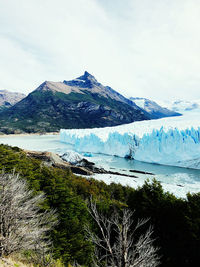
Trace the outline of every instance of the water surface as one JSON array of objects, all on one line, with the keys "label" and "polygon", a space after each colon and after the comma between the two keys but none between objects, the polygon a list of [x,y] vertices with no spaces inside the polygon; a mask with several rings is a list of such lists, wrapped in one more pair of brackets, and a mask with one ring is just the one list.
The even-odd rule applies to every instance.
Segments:
[{"label": "water surface", "polygon": [[[153,173],[155,175],[146,175],[134,173],[139,177],[134,179],[128,177],[112,175],[95,175],[95,179],[103,180],[107,183],[114,182],[118,182],[125,185],[127,184],[135,187],[143,184],[146,179],[153,179],[154,177],[162,183],[164,189],[169,191],[181,197],[185,197],[186,193],[189,191],[193,193],[200,192],[200,170],[161,165],[141,162],[140,161],[130,160],[118,157],[100,154],[92,154],[91,157],[87,157],[88,160],[95,162],[97,166],[102,167],[106,169],[120,172],[128,174],[134,174],[129,171],[132,169]],[[66,150],[73,150],[73,145],[67,144],[59,141],[59,135],[27,135],[25,136],[4,136],[0,137],[0,143],[7,144],[13,146],[17,146],[21,148],[29,150],[54,152],[59,154],[63,154]],[[82,154],[84,155],[84,151]]]}]

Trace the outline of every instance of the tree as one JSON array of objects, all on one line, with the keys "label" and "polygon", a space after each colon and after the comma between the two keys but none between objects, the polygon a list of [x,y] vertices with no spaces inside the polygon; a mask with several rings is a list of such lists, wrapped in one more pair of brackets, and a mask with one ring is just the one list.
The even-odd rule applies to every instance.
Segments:
[{"label": "tree", "polygon": [[47,252],[51,245],[51,242],[49,236],[49,232],[56,223],[56,216],[55,211],[52,210],[41,212],[41,204],[45,199],[43,194],[40,194],[33,196],[33,192],[29,189],[26,181],[21,179],[16,173],[10,174],[1,173],[0,176],[0,257],[6,256],[12,253],[27,250],[32,250],[37,253],[42,252]]},{"label": "tree", "polygon": [[132,218],[133,214],[134,213],[127,209],[124,209],[121,216],[116,212],[109,218],[101,214],[97,210],[96,203],[91,201],[90,202],[89,207],[89,211],[92,217],[96,223],[98,227],[99,231],[99,235],[94,234],[88,226],[86,229],[89,238],[95,246],[95,250],[94,265],[97,266],[122,267],[155,267],[159,265],[159,257],[157,254],[158,248],[154,247],[153,244],[154,240],[152,238],[153,228],[150,226],[146,233],[137,237],[137,230],[147,222],[148,220],[143,219],[138,221],[134,227],[133,225],[134,221]]}]

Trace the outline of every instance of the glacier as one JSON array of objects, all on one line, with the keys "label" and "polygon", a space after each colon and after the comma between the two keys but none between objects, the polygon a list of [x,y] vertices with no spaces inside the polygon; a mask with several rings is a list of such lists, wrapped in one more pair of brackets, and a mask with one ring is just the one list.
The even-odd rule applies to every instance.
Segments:
[{"label": "glacier", "polygon": [[66,143],[74,145],[74,151],[81,152],[99,153],[124,157],[131,157],[139,161],[167,165],[191,168],[200,169],[200,123],[199,119],[200,111],[184,114],[183,116],[175,117],[171,117],[154,120],[134,122],[129,124],[112,127],[89,129],[60,129],[60,141]]}]

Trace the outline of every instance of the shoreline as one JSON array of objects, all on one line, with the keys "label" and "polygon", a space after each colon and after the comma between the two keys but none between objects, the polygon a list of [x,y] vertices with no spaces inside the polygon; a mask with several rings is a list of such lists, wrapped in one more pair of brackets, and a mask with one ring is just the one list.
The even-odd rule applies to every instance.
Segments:
[{"label": "shoreline", "polygon": [[53,135],[59,135],[59,132],[48,132],[46,133],[29,133],[13,134],[4,134],[0,135],[0,139],[2,136],[3,138],[6,137],[16,137],[31,136],[38,136]]},{"label": "shoreline", "polygon": [[[114,174],[109,173],[110,170],[109,165],[105,167],[108,173],[103,172],[99,173],[92,173],[88,170],[84,170],[77,166],[76,171],[74,168],[73,170],[76,175],[80,175],[82,176],[87,175],[87,177],[91,177],[97,180],[103,181],[107,183],[112,183],[112,182],[130,186],[134,187],[136,186],[142,186],[147,177],[150,181],[155,177],[162,185],[165,191],[168,191],[182,198],[185,198],[188,192],[195,193],[199,193],[200,184],[197,179],[197,174],[193,174],[187,171],[187,168],[183,173],[175,172],[167,174],[160,173],[156,171],[152,175],[148,174],[143,170],[144,173],[141,173],[140,168],[141,170],[142,166],[135,170],[133,165],[130,169],[128,165],[125,170],[124,167],[120,171],[119,166],[114,169],[114,172],[119,172]],[[29,153],[37,154],[41,154],[41,156],[45,158],[45,154],[50,155],[51,153],[58,154],[55,152],[50,152],[43,150],[34,149],[26,148],[21,148],[25,153],[25,150],[29,150]],[[50,164],[51,162],[58,167],[62,167],[59,162],[55,163],[55,157],[53,156],[51,161],[47,160],[47,164]],[[130,177],[130,170],[137,171],[134,173],[136,177]],[[9,143],[13,138],[8,138],[6,142]],[[66,161],[63,167],[69,167]],[[124,176],[119,174],[124,174],[123,170],[126,171]],[[181,177],[184,173],[187,176]],[[17,139],[20,141],[24,137]],[[97,165],[98,169],[102,167]],[[43,138],[45,139],[46,132]],[[58,133],[53,137],[57,138],[56,136]],[[18,146],[16,145],[10,145],[13,146]],[[96,164],[98,164],[94,162],[90,161]],[[31,135],[31,134],[25,136]],[[2,140],[3,143],[3,137]],[[113,170],[113,167],[111,169]],[[79,171],[79,173],[76,172]]]}]

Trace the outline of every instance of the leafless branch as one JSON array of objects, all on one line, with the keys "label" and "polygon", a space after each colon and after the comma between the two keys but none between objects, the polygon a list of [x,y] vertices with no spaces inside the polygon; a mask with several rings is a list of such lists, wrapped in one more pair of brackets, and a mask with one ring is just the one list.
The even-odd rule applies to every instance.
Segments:
[{"label": "leafless branch", "polygon": [[44,200],[44,194],[39,194],[33,197],[33,192],[28,189],[27,182],[24,180],[20,179],[19,175],[14,173],[10,174],[1,173],[0,176],[0,257],[6,256],[14,252],[21,251],[25,249],[37,250],[41,249],[47,253],[49,247],[51,247],[51,242],[48,234],[51,229],[57,222],[55,211],[52,210],[41,213],[40,209],[40,205]]},{"label": "leafless branch", "polygon": [[[86,231],[89,238],[95,246],[94,266],[122,267],[155,267],[159,265],[159,257],[157,254],[158,250],[159,249],[153,246],[154,239],[152,239],[153,229],[151,225],[146,233],[138,238],[136,238],[136,231],[148,221],[147,219],[138,220],[134,227],[133,212],[127,209],[124,209],[121,216],[116,212],[112,214],[111,218],[107,218],[103,215],[98,212],[97,208],[96,203],[91,200],[89,204],[89,211],[92,217],[96,223],[100,231],[100,237],[94,234],[88,226],[86,229]],[[113,243],[113,237],[115,241]]]}]

